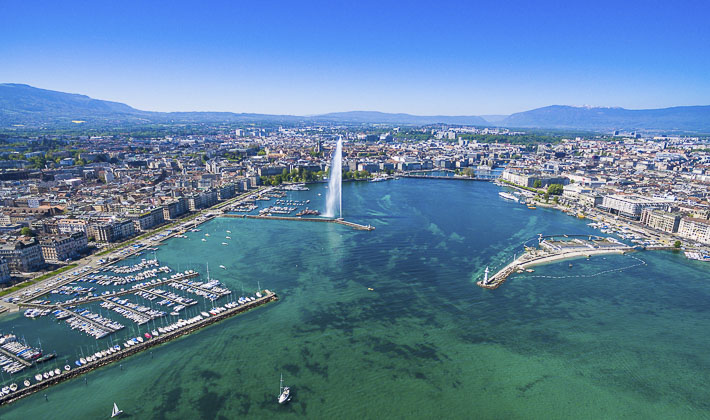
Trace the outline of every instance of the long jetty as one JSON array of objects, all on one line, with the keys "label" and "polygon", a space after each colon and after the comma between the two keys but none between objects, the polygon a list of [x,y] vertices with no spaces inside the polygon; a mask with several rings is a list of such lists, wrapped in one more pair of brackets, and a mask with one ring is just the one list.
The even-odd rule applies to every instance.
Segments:
[{"label": "long jetty", "polygon": [[144,341],[128,348],[124,348],[117,352],[93,362],[88,363],[69,371],[65,371],[48,379],[17,390],[11,394],[0,397],[0,405],[7,404],[53,385],[76,377],[95,369],[112,363],[140,352],[148,348],[165,343],[174,339],[190,333],[222,320],[270,302],[278,300],[278,296],[273,292],[268,292],[263,296],[251,302],[224,311],[214,316],[209,317],[175,330]]},{"label": "long jetty", "polygon": [[623,254],[635,249],[631,247],[616,247],[614,248],[605,248],[584,250],[580,250],[552,253],[545,253],[541,255],[536,255],[526,252],[504,267],[492,276],[488,278],[488,281],[481,280],[476,283],[480,287],[488,289],[495,289],[505,282],[510,275],[517,271],[526,269],[533,266],[561,260],[582,257],[590,257],[591,255],[612,254]]},{"label": "long jetty", "polygon": [[257,219],[266,220],[275,220],[298,221],[318,222],[325,223],[335,223],[350,227],[356,230],[372,231],[376,227],[369,225],[363,225],[352,222],[346,221],[342,219],[322,218],[303,217],[285,216],[250,215],[223,214],[218,217],[239,218]]}]

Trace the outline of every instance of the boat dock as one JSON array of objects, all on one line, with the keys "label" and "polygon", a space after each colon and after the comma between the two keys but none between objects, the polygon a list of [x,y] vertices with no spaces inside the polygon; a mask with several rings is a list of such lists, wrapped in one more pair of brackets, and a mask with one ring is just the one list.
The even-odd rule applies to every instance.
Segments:
[{"label": "boat dock", "polygon": [[0,347],[0,354],[2,354],[11,359],[25,366],[25,367],[29,367],[32,366],[32,363],[17,356]]},{"label": "boat dock", "polygon": [[8,395],[0,396],[0,405],[8,404],[28,395],[64,381],[80,376],[80,375],[143,351],[148,348],[168,342],[174,339],[190,333],[222,320],[270,302],[278,300],[278,296],[274,292],[266,291],[265,295],[252,301],[226,310],[213,316],[208,317],[152,338],[127,348],[123,348],[115,353],[111,354],[68,371],[63,371],[59,374],[40,382],[36,382],[29,386],[20,389]]},{"label": "boat dock", "polygon": [[346,221],[342,219],[320,218],[306,217],[284,216],[251,215],[223,214],[219,217],[240,218],[276,220],[303,221],[329,223],[335,223],[350,227],[356,230],[372,231],[376,227],[369,225],[363,225],[352,222]]},{"label": "boat dock", "polygon": [[[102,301],[127,311],[131,313],[136,316],[146,318],[146,322],[153,319],[158,318],[150,314],[141,312],[137,310],[122,304],[107,299],[103,297],[101,299]],[[140,323],[133,321],[140,325]]]},{"label": "boat dock", "polygon": [[174,282],[182,285],[187,288],[191,288],[200,291],[205,294],[212,294],[216,295],[220,298],[227,295],[231,293],[230,291],[218,291],[208,288],[201,287],[200,285],[192,284],[182,281],[174,281]]},{"label": "boat dock", "polygon": [[[72,316],[92,325],[97,329],[106,331],[110,333],[113,333],[120,330],[122,328],[115,328],[108,325],[104,325],[100,323],[95,321],[92,319],[82,315],[79,313],[65,308],[60,305],[57,305],[57,308],[71,314]],[[68,319],[71,320],[71,318]]]},{"label": "boat dock", "polygon": [[139,288],[135,291],[141,291],[151,295],[155,296],[160,299],[167,300],[175,304],[185,306],[186,308],[195,305],[199,303],[195,300],[191,302],[179,301],[177,299],[158,293],[154,290],[149,289],[145,288]]}]

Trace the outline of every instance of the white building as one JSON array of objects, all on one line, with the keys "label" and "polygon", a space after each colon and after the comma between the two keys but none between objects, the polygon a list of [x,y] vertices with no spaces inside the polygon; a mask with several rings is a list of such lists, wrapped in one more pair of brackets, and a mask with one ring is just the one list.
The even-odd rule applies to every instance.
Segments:
[{"label": "white building", "polygon": [[648,197],[637,195],[609,195],[604,197],[602,202],[601,207],[614,214],[638,220],[641,216],[641,212],[646,208],[665,208],[675,201],[672,199],[658,198],[652,197]]},{"label": "white building", "polygon": [[678,230],[678,235],[696,242],[706,244],[710,244],[710,222],[709,220],[693,218],[683,218],[680,222]]}]

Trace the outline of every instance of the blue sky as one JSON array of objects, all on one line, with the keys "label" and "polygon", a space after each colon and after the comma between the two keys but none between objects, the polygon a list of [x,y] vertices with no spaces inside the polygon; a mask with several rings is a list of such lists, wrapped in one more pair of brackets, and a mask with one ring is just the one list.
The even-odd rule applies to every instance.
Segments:
[{"label": "blue sky", "polygon": [[123,102],[140,109],[162,111],[200,110],[296,114],[301,115],[352,110],[457,115],[505,114],[553,104],[608,106],[639,108],[710,104],[710,4],[706,1],[448,1],[410,2],[368,1],[163,1],[62,1],[0,0],[0,82],[25,83],[42,88],[86,94],[92,97]]}]

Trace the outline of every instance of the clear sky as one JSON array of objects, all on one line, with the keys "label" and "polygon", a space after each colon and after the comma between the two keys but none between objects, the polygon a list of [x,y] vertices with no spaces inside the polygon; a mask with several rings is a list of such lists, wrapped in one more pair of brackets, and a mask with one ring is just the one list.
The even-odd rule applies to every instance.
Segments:
[{"label": "clear sky", "polygon": [[300,115],[353,110],[455,115],[506,114],[553,104],[608,106],[639,108],[710,104],[710,1],[624,0],[430,1],[272,1],[268,0],[236,1],[62,1],[0,0],[0,82],[26,83],[38,87],[123,102],[140,109],[159,111],[187,111],[200,110],[296,114]]}]

